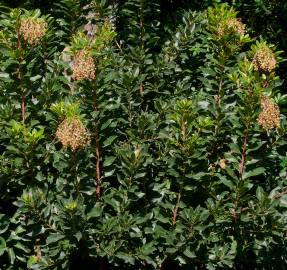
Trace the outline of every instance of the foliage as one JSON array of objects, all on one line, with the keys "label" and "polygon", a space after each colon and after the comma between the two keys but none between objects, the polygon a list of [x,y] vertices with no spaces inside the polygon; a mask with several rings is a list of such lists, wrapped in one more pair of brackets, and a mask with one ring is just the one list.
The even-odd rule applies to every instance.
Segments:
[{"label": "foliage", "polygon": [[[246,6],[242,1],[232,7],[219,1],[195,1],[189,5],[179,0],[186,9],[182,11],[174,11],[174,23],[162,15],[163,1],[132,0],[122,1],[95,0],[91,1],[62,0],[58,1],[23,1],[20,7],[1,7],[0,28],[0,179],[0,265],[1,269],[103,269],[245,269],[284,269],[287,259],[286,241],[287,165],[287,142],[286,97],[283,81],[278,75],[285,54],[268,40],[253,34],[258,28],[239,17]],[[167,5],[177,5],[172,1],[167,1]]]}]

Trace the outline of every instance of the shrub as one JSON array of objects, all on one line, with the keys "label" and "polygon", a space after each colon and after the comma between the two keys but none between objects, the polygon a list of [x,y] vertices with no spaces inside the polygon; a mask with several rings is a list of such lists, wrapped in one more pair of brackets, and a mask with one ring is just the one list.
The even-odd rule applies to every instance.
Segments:
[{"label": "shrub", "polygon": [[0,261],[1,269],[107,269],[166,269],[177,267],[184,269],[284,269],[287,260],[286,239],[287,121],[282,109],[286,97],[279,92],[283,81],[276,75],[277,67],[282,61],[281,52],[262,38],[255,41],[248,34],[248,27],[235,10],[226,4],[215,5],[202,11],[185,11],[179,26],[166,29],[160,23],[160,1],[131,0],[116,4],[116,1],[81,1],[63,0],[51,6],[51,15],[41,15],[40,10],[3,9],[0,20],[1,101],[0,162]]}]

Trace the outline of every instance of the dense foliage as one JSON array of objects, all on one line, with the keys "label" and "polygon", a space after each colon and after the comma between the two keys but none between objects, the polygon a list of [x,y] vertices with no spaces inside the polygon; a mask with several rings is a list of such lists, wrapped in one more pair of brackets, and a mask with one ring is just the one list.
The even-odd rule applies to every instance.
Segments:
[{"label": "dense foliage", "polygon": [[[128,0],[124,1],[90,0],[60,0],[56,1],[17,1],[0,6],[0,200],[0,268],[5,270],[38,269],[259,269],[284,269],[287,262],[286,236],[287,220],[287,131],[284,62],[286,39],[278,22],[271,16],[287,9],[283,1],[234,1],[228,4],[217,1]],[[268,26],[265,30],[257,19],[264,15]]]}]

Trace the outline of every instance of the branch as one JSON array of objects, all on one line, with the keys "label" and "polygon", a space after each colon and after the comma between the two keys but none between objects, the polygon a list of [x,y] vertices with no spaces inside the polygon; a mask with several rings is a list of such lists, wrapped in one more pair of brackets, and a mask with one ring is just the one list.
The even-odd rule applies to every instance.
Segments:
[{"label": "branch", "polygon": [[285,187],[281,193],[278,193],[273,196],[272,199],[279,199],[283,196],[287,194],[287,187]]}]

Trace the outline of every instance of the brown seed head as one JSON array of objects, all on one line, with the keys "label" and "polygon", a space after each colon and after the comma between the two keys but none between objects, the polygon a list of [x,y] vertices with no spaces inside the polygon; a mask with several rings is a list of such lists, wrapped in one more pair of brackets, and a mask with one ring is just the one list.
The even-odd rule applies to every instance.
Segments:
[{"label": "brown seed head", "polygon": [[231,18],[227,20],[224,25],[224,23],[220,23],[218,29],[218,34],[221,38],[224,34],[230,33],[228,32],[233,32],[241,36],[243,36],[245,33],[245,24],[242,23],[239,19],[235,18]]},{"label": "brown seed head", "polygon": [[66,147],[69,147],[74,151],[80,148],[84,147],[90,143],[90,135],[89,133],[81,121],[77,118],[72,118],[70,119],[65,119],[58,127],[56,134],[57,139]]},{"label": "brown seed head", "polygon": [[252,62],[255,70],[257,71],[270,73],[271,72],[275,70],[276,66],[276,60],[274,54],[271,49],[270,49],[266,47],[262,47],[257,50],[255,54]]},{"label": "brown seed head", "polygon": [[80,50],[75,56],[73,66],[73,71],[72,78],[77,81],[80,80],[85,80],[85,79],[89,80],[93,80],[96,78],[95,73],[95,68],[94,57],[90,56],[88,51],[86,50]]},{"label": "brown seed head", "polygon": [[35,45],[39,43],[45,34],[47,30],[47,23],[43,20],[39,18],[34,18],[30,17],[30,18],[20,20],[20,24],[19,33],[27,43],[31,45]]},{"label": "brown seed head", "polygon": [[271,130],[271,129],[280,127],[280,111],[278,105],[273,103],[273,101],[269,98],[265,96],[262,96],[261,99],[261,112],[257,120],[259,125],[261,126],[267,131]]}]

